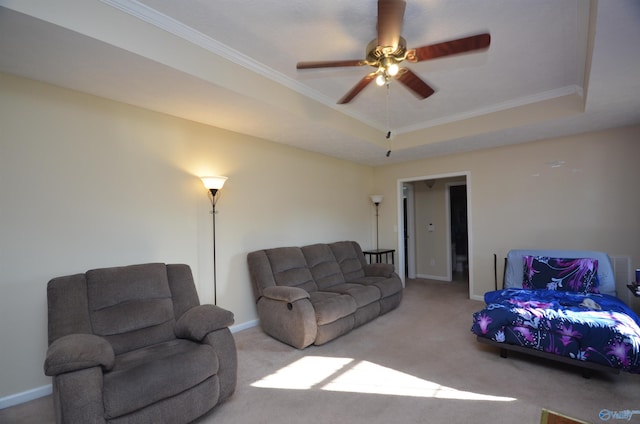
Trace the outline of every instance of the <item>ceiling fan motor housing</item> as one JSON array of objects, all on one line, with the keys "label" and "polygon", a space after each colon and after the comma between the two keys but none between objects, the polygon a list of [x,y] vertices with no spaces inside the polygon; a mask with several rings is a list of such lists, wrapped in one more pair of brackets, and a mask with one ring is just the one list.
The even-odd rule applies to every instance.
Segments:
[{"label": "ceiling fan motor housing", "polygon": [[394,48],[393,46],[382,46],[378,45],[378,39],[374,39],[367,45],[366,54],[366,60],[369,65],[375,67],[385,66],[384,59],[387,58],[391,58],[394,63],[400,63],[405,59],[407,54],[406,41],[403,37],[399,37],[398,45]]}]

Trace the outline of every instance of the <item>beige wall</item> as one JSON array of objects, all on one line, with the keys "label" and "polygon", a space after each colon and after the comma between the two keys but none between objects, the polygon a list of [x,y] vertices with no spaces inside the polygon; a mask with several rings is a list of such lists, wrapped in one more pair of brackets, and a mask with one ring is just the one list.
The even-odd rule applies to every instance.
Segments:
[{"label": "beige wall", "polygon": [[[435,181],[433,186],[429,187],[423,183],[414,183],[415,229],[416,271],[417,276],[423,278],[430,278],[443,279],[447,277],[446,249],[448,233],[445,202],[445,184],[439,181]],[[433,231],[429,231],[429,224],[433,224]]]},{"label": "beige wall", "polygon": [[[632,127],[510,146],[469,153],[445,156],[376,168],[374,184],[385,198],[398,199],[398,181],[444,174],[469,172],[468,187],[471,200],[469,205],[472,295],[479,300],[484,292],[493,288],[493,253],[502,259],[511,248],[541,248],[602,250],[614,254],[630,254],[633,268],[640,266],[640,198],[637,194],[640,180],[640,142],[640,126]],[[380,233],[381,245],[397,246],[398,206],[388,201],[381,216]],[[550,167],[550,162],[565,161],[561,167]]]},{"label": "beige wall", "polygon": [[371,168],[210,127],[86,95],[0,74],[0,398],[50,384],[42,371],[46,345],[46,283],[51,277],[82,272],[91,268],[155,261],[190,264],[203,303],[212,302],[212,255],[211,206],[199,175],[225,175],[229,178],[219,197],[216,216],[218,304],[234,312],[237,326],[257,320],[246,264],[246,252],[261,248],[351,239],[359,241],[364,248],[372,248],[375,228],[374,211],[370,201],[373,173]]}]

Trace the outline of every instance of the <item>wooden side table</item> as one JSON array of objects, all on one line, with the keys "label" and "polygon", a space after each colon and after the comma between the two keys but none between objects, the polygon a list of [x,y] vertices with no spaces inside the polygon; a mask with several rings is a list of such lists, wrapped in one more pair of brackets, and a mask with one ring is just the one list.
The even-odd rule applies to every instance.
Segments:
[{"label": "wooden side table", "polygon": [[[385,259],[385,263],[389,263],[389,255],[391,255],[391,264],[395,264],[394,259],[394,255],[395,249],[375,249],[371,250],[363,251],[363,253],[368,259],[368,263],[382,263],[382,256],[384,255]],[[375,259],[375,262],[372,261]]]}]

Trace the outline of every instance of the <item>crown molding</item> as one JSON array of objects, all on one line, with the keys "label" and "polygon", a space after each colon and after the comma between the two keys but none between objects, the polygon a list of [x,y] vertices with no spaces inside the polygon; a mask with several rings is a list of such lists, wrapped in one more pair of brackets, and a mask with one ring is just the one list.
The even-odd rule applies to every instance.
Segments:
[{"label": "crown molding", "polygon": [[336,105],[335,100],[273,69],[185,24],[162,13],[136,0],[99,0],[105,4],[152,25],[226,59],[253,72],[291,89],[324,105],[354,118],[372,127],[382,129],[378,123],[350,109],[341,108]]},{"label": "crown molding", "polygon": [[565,96],[575,94],[583,98],[583,88],[576,85],[571,85],[529,96],[522,97],[512,100],[491,105],[484,108],[477,109],[463,113],[452,115],[445,117],[431,120],[415,125],[403,127],[395,130],[396,135],[406,133],[408,133],[468,119],[532,104]]},{"label": "crown molding", "polygon": [[[380,131],[387,131],[386,126],[349,108],[345,108],[335,104],[335,100],[279,72],[177,20],[170,17],[136,0],[99,0],[104,3],[140,20],[150,24],[214,54],[224,58],[257,74],[295,91],[332,109],[336,110]],[[394,135],[408,133],[497,112],[506,110],[572,94],[576,94],[583,97],[583,87],[572,85],[516,99],[467,112],[427,121],[414,125],[393,129]]]}]

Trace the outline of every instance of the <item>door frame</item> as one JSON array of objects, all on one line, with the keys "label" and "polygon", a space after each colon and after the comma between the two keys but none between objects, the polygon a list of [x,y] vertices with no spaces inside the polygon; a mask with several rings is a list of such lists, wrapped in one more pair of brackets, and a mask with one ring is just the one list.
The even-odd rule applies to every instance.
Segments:
[{"label": "door frame", "polygon": [[[397,214],[398,256],[398,272],[404,287],[406,278],[404,270],[407,257],[407,253],[404,248],[404,227],[403,198],[404,196],[403,187],[405,183],[409,183],[426,180],[432,180],[456,177],[465,177],[467,192],[467,222],[468,244],[469,290],[469,298],[473,292],[474,282],[474,261],[472,237],[473,236],[472,225],[472,202],[471,204],[472,192],[471,175],[470,171],[461,171],[461,172],[427,175],[417,177],[403,178],[397,180]],[[406,218],[408,222],[414,222],[415,218],[414,213],[412,208],[408,208],[407,214],[414,216]]]},{"label": "door frame", "polygon": [[[405,253],[406,267],[399,268],[400,273],[405,274],[404,270],[407,269],[406,276],[411,279],[416,278],[415,255],[415,230],[414,195],[414,189],[412,184],[406,184],[402,183],[402,198],[406,197],[406,203],[407,219],[406,226],[408,235],[407,240],[407,250]],[[402,243],[402,247],[404,247],[405,234],[403,234]],[[403,226],[402,229],[404,232],[404,222],[402,222]],[[403,213],[404,211],[404,202],[403,204]],[[406,192],[404,191],[406,187]]]}]

